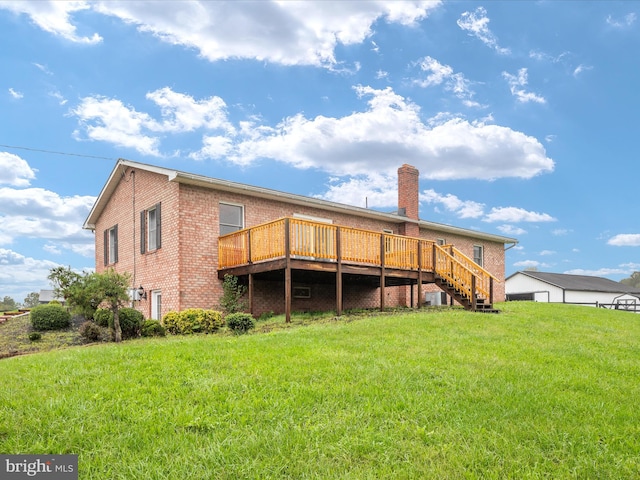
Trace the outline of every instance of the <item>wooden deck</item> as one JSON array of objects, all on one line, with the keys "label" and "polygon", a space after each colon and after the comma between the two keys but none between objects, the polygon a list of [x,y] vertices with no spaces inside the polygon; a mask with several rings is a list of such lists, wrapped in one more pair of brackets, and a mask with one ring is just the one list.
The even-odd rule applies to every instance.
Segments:
[{"label": "wooden deck", "polygon": [[343,275],[365,276],[379,279],[381,308],[384,309],[384,290],[386,286],[418,284],[418,300],[423,296],[421,292],[423,283],[435,283],[466,307],[473,310],[490,307],[493,299],[493,276],[451,245],[440,246],[429,240],[366,230],[287,217],[219,237],[218,252],[218,275],[221,280],[227,274],[238,276],[249,276],[249,296],[252,303],[252,275],[275,271],[284,271],[286,315],[290,318],[291,292],[291,270],[297,270],[336,273],[336,312],[342,314],[342,289]]}]

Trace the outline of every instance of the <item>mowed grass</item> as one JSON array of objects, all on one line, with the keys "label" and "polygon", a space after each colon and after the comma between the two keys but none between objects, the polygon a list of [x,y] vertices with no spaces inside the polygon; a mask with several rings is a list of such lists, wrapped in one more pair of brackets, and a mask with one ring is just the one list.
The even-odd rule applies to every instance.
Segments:
[{"label": "mowed grass", "polygon": [[586,307],[508,302],[500,315],[480,315],[459,310],[410,313],[333,322],[240,337],[220,336],[173,337],[76,348],[0,360],[0,453],[78,453],[80,479],[264,479],[275,478],[370,479],[551,478],[612,479],[640,477],[640,315]]}]

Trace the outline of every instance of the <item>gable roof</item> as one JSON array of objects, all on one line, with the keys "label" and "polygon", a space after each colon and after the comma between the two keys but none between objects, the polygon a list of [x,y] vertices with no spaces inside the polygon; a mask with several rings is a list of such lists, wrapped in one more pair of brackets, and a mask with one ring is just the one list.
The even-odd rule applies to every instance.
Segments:
[{"label": "gable roof", "polygon": [[117,186],[121,177],[125,174],[127,168],[143,170],[167,176],[167,181],[199,186],[207,188],[242,194],[304,206],[312,206],[328,211],[333,211],[386,221],[394,223],[417,223],[419,227],[503,244],[517,244],[518,240],[513,238],[422,220],[413,220],[395,213],[386,213],[368,209],[270,189],[175,170],[132,161],[124,159],[119,159],[103,188],[83,225],[84,229],[95,230],[95,224]]},{"label": "gable roof", "polygon": [[592,276],[551,273],[532,271],[520,271],[508,277],[506,281],[518,274],[524,275],[541,281],[565,290],[580,291],[608,292],[611,293],[627,293],[635,295],[640,295],[640,289],[635,287],[630,286],[605,278]]}]

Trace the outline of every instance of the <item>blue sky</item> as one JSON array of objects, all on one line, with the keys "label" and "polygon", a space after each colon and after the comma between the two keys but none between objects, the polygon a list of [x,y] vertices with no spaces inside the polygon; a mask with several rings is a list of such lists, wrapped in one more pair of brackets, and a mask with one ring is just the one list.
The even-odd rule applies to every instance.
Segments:
[{"label": "blue sky", "polygon": [[49,287],[46,277],[51,268],[63,264],[80,271],[94,268],[93,234],[81,227],[118,157],[384,211],[396,209],[396,169],[405,162],[420,169],[421,219],[518,238],[519,244],[506,253],[506,275],[534,266],[541,271],[595,275],[619,280],[640,269],[640,228],[637,215],[640,59],[640,3],[607,1],[431,2],[370,1],[272,2],[266,0],[253,2],[124,2],[0,1],[0,298],[8,295],[21,302],[28,293]]}]

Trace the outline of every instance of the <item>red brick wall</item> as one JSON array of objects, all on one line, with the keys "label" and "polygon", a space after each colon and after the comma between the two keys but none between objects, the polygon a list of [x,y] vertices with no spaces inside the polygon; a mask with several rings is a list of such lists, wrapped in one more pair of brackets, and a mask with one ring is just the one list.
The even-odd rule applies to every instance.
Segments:
[{"label": "red brick wall", "polygon": [[[180,260],[177,222],[179,217],[179,203],[178,184],[167,182],[166,176],[136,169],[134,174],[129,168],[119,182],[117,187],[96,223],[96,271],[101,272],[108,268],[112,268],[118,272],[131,274],[132,287],[143,286],[148,293],[147,299],[135,302],[134,307],[142,311],[146,318],[151,317],[151,290],[160,290],[162,294],[162,314],[170,310],[163,307],[180,308],[178,295],[180,284],[179,270]],[[152,207],[161,202],[162,245],[158,250],[140,254],[140,212]],[[118,263],[104,267],[103,256],[103,231],[118,224]],[[132,197],[135,189],[135,203]]]}]

